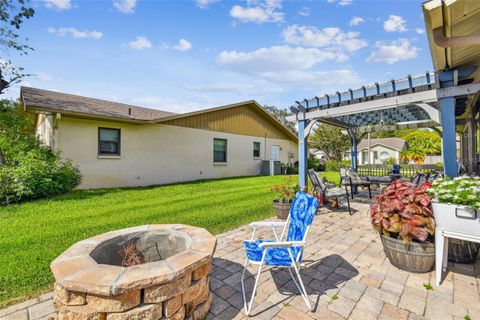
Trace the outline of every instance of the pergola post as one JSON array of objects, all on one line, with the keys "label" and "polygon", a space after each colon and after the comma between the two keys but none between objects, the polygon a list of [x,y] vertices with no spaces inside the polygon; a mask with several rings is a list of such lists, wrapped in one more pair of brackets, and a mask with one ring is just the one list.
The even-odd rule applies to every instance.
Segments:
[{"label": "pergola post", "polygon": [[351,146],[351,165],[353,170],[356,171],[357,171],[358,165],[358,161],[357,142],[357,138],[355,134],[352,130],[348,130],[349,138],[350,136]]},{"label": "pergola post", "polygon": [[307,120],[299,120],[298,123],[298,156],[299,168],[298,166],[299,186],[301,190],[308,185],[307,178],[307,172],[308,150],[308,144],[305,132],[305,128],[309,125]]},{"label": "pergola post", "polygon": [[444,172],[446,176],[451,177],[456,177],[457,175],[456,141],[455,118],[455,97],[448,97],[446,98],[441,98],[439,102],[440,104],[441,117],[442,133],[442,146],[444,166]]},{"label": "pergola post", "polygon": [[[441,111],[440,117],[442,129],[442,147],[444,167],[444,174],[447,176],[452,178],[457,176],[458,171],[457,167],[456,144],[456,134],[455,111],[455,97],[445,97],[439,99],[440,113]],[[455,78],[458,78],[453,71],[443,71],[439,76],[440,85],[442,88],[455,86]]]}]

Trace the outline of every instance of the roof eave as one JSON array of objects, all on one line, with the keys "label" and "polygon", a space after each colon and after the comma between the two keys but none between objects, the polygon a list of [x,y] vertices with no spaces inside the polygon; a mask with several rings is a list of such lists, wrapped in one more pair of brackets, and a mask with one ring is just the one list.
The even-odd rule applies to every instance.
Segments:
[{"label": "roof eave", "polygon": [[150,122],[146,120],[130,119],[117,117],[96,115],[92,114],[83,113],[51,108],[45,107],[31,106],[27,106],[25,103],[25,111],[38,113],[43,112],[52,113],[59,113],[63,115],[72,117],[77,118],[92,120],[100,120],[110,122],[128,123],[135,124],[146,124]]},{"label": "roof eave", "polygon": [[431,0],[433,1],[428,1],[422,4],[423,13],[426,29],[432,61],[435,71],[443,70],[448,66],[447,55],[446,50],[451,50],[449,49],[441,48],[435,44],[433,30],[437,28],[444,28],[443,4],[441,0]]}]

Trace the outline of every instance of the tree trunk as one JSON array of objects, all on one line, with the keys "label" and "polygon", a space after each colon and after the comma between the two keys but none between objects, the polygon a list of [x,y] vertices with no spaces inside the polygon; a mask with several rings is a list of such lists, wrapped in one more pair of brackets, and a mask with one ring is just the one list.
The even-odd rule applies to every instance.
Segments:
[{"label": "tree trunk", "polygon": [[0,150],[0,167],[4,165],[5,163],[5,159],[2,152],[1,147]]}]

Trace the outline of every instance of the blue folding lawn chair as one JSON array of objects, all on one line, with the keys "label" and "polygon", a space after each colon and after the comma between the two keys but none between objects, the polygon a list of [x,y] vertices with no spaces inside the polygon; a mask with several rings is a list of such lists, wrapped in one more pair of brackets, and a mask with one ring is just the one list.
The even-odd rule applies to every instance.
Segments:
[{"label": "blue folding lawn chair", "polygon": [[[260,276],[263,267],[283,267],[288,268],[290,274],[295,284],[306,304],[309,310],[313,310],[310,302],[299,271],[301,265],[303,250],[306,243],[306,238],[311,224],[318,208],[318,202],[316,198],[303,192],[298,192],[295,197],[291,207],[289,216],[285,222],[255,222],[249,225],[253,228],[252,239],[244,242],[246,253],[246,258],[241,280],[245,311],[246,316],[251,312],[253,301],[259,281]],[[244,281],[246,268],[249,265],[258,265],[258,271],[250,301],[247,305]],[[271,227],[275,240],[256,240],[255,235],[256,229],[260,227]],[[278,237],[275,227],[284,227],[280,237]],[[295,278],[292,268],[298,279]]]}]

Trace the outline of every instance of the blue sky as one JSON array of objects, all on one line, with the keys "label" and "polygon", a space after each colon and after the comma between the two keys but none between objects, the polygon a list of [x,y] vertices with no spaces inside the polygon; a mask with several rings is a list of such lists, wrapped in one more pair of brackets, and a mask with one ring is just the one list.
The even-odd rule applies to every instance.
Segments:
[{"label": "blue sky", "polygon": [[[179,112],[184,112],[246,100],[255,99],[260,103],[288,107],[295,101],[366,84],[421,73],[432,68],[421,8],[421,1],[378,1],[344,0],[309,1],[254,0],[244,1],[199,0],[185,1],[151,1],[117,0],[110,1],[34,0],[35,17],[22,25],[21,34],[30,39],[35,51],[24,57],[13,55],[8,57],[34,75],[24,80],[25,85]],[[18,88],[12,88],[6,95],[18,98]]]}]

